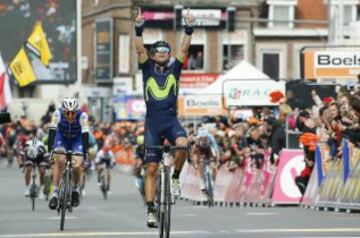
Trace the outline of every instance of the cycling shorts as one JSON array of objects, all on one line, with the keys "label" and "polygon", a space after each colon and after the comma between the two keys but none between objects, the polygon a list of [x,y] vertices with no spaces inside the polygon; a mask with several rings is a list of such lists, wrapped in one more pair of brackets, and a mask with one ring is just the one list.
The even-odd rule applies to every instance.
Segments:
[{"label": "cycling shorts", "polygon": [[54,145],[53,147],[55,151],[70,150],[74,153],[83,153],[83,147],[82,138],[82,134],[81,134],[74,138],[69,140],[61,135],[58,131],[56,134]]},{"label": "cycling shorts", "polygon": [[[146,118],[145,125],[145,146],[158,146],[162,145],[164,138],[168,140],[174,146],[177,138],[182,137],[187,137],[186,132],[179,122],[176,116],[164,116],[162,117],[152,117]],[[149,163],[153,162],[158,163],[161,159],[161,150],[147,149],[145,157],[145,163]]]}]

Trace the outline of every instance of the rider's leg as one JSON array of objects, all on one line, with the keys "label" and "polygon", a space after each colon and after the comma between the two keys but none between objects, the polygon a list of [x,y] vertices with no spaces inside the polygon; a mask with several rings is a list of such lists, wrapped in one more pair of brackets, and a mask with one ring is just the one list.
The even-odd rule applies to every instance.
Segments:
[{"label": "rider's leg", "polygon": [[148,163],[146,169],[145,187],[145,191],[146,201],[148,206],[148,210],[154,209],[153,208],[153,204],[155,192],[155,187],[156,175],[158,168],[158,163],[154,162],[150,162],[152,163]]},{"label": "rider's leg", "polygon": [[205,182],[203,178],[204,178],[204,160],[199,158],[198,159],[198,167],[197,169],[198,175],[200,179],[200,190],[205,190]]},{"label": "rider's leg", "polygon": [[72,158],[73,164],[72,162],[73,168],[73,178],[74,186],[73,190],[76,190],[80,188],[80,185],[82,173],[82,156],[72,156]]},{"label": "rider's leg", "polygon": [[31,195],[30,194],[30,186],[31,176],[32,168],[32,164],[27,164],[25,168],[25,176],[24,174],[25,180],[25,191],[24,195],[27,196]]},{"label": "rider's leg", "polygon": [[53,197],[56,196],[57,198],[58,194],[58,189],[61,177],[62,177],[64,168],[65,166],[65,155],[61,154],[56,154],[55,162],[53,168]]},{"label": "rider's leg", "polygon": [[217,174],[217,166],[215,161],[214,161],[210,163],[210,167],[212,171],[212,176],[213,182],[215,182]]},{"label": "rider's leg", "polygon": [[26,165],[24,175],[25,173],[25,186],[28,188],[29,187],[31,178],[32,166],[33,165],[30,164]]},{"label": "rider's leg", "polygon": [[[185,150],[180,150],[176,152],[175,159],[175,167],[173,177],[173,179],[178,179],[183,166],[187,157],[187,151]],[[178,137],[175,142],[177,146],[186,146],[188,145],[188,141],[186,137]]]},{"label": "rider's leg", "polygon": [[46,170],[45,166],[40,166],[38,167],[39,169],[39,173],[40,185],[42,186],[44,185],[45,177]]}]

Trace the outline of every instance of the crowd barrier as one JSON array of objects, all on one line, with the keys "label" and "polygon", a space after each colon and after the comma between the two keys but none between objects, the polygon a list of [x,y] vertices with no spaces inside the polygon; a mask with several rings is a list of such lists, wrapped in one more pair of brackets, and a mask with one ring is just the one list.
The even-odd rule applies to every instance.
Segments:
[{"label": "crowd barrier", "polygon": [[[266,154],[262,168],[258,169],[251,165],[250,159],[246,159],[243,166],[237,169],[233,172],[229,172],[226,163],[219,168],[217,178],[215,182],[215,202],[245,203],[268,204],[300,204],[301,195],[294,181],[295,177],[304,167],[304,160],[302,150],[283,150],[280,155],[279,166],[271,165],[269,158],[269,154]],[[180,178],[182,186],[182,197],[189,200],[196,201],[206,201],[206,198],[199,188],[200,180],[193,165],[186,163],[181,174]]]},{"label": "crowd barrier", "polygon": [[334,160],[331,160],[328,146],[324,145],[318,145],[316,149],[316,162],[314,171],[311,176],[309,183],[302,202],[305,205],[313,207],[331,209],[335,209],[360,210],[360,150],[348,141],[343,139],[342,146],[342,156]]}]

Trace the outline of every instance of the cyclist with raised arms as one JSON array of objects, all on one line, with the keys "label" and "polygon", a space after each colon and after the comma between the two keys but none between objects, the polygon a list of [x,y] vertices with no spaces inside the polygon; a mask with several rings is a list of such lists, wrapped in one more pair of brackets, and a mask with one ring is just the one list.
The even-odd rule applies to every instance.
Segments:
[{"label": "cyclist with raised arms", "polygon": [[71,203],[73,207],[77,207],[80,203],[79,196],[81,175],[82,169],[81,165],[88,162],[86,158],[89,141],[89,128],[88,115],[80,110],[78,102],[75,98],[72,97],[63,99],[61,108],[55,111],[52,116],[49,132],[48,151],[57,153],[54,157],[53,178],[53,192],[52,197],[49,203],[49,209],[56,209],[58,205],[58,187],[64,170],[66,158],[64,153],[68,150],[70,150],[77,155],[72,155],[73,178],[74,184],[72,190],[72,199]]},{"label": "cyclist with raised arms", "polygon": [[[149,57],[144,46],[142,34],[144,27],[144,20],[139,7],[138,14],[135,19],[135,30],[136,34],[135,41],[138,59],[143,76],[143,84],[144,96],[147,111],[145,123],[145,146],[161,146],[162,136],[178,146],[187,146],[188,142],[187,136],[185,131],[181,126],[177,118],[177,100],[179,88],[179,79],[183,63],[188,54],[188,50],[191,43],[191,36],[193,32],[193,26],[195,22],[195,18],[191,15],[189,9],[184,17],[185,21],[185,33],[176,58],[171,58],[171,49],[168,43],[163,41],[157,41],[151,47]],[[145,158],[146,168],[145,193],[148,209],[146,221],[148,227],[156,227],[156,215],[154,205],[155,179],[161,157],[161,152],[157,150],[148,150]],[[175,156],[175,167],[172,179],[173,192],[176,197],[180,194],[180,189],[179,176],[187,155],[186,151],[178,151]]]}]

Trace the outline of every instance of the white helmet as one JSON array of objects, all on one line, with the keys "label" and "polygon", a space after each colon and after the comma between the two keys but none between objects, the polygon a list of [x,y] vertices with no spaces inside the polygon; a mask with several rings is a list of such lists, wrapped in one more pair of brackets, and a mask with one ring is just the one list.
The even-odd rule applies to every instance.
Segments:
[{"label": "white helmet", "polygon": [[200,138],[204,138],[208,137],[208,131],[204,128],[199,128],[198,130],[197,137]]},{"label": "white helmet", "polygon": [[73,97],[67,97],[69,98],[65,98],[62,103],[62,109],[66,111],[74,111],[78,110],[79,106],[77,99]]}]

